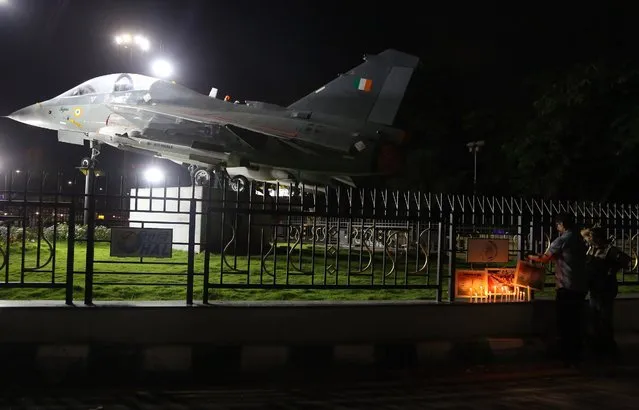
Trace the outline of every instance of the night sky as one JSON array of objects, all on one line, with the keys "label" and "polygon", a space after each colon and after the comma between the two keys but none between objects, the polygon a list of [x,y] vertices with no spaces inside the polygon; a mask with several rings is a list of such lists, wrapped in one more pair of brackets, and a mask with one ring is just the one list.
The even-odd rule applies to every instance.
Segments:
[{"label": "night sky", "polygon": [[[570,63],[613,53],[638,52],[635,11],[610,6],[587,9],[582,3],[577,7],[549,7],[537,2],[518,3],[508,8],[488,2],[472,7],[469,2],[430,6],[425,2],[294,1],[136,0],[8,0],[11,6],[0,7],[0,38],[1,72],[0,114],[6,115],[19,108],[57,95],[90,78],[113,72],[131,71],[149,74],[149,63],[156,56],[169,57],[176,65],[176,81],[205,94],[214,86],[238,100],[260,100],[286,105],[361,62],[362,55],[392,48],[419,55],[424,64],[444,69],[451,84],[451,97],[465,105],[508,104],[520,97],[522,78],[535,71],[552,70]],[[57,142],[54,131],[39,130],[0,118],[0,169],[29,167],[52,169],[75,166],[88,150]],[[112,38],[120,31],[141,32],[152,40],[152,51],[133,60],[118,51]],[[123,155],[108,147],[101,158],[103,164],[121,166]],[[150,161],[132,155],[128,162]],[[428,90],[418,90],[422,98],[429,98]]]}]

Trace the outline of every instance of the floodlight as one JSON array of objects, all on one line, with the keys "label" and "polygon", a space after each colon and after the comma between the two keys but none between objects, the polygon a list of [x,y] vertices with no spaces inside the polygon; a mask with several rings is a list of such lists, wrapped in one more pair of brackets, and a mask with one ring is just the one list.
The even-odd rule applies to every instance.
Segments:
[{"label": "floodlight", "polygon": [[140,35],[136,35],[134,39],[136,45],[143,51],[148,51],[150,48],[150,43],[149,39],[145,37]]},{"label": "floodlight", "polygon": [[173,74],[173,67],[171,63],[166,60],[160,59],[153,62],[151,68],[154,76],[161,78],[167,78]]},{"label": "floodlight", "polygon": [[150,183],[155,183],[160,182],[164,180],[164,173],[161,169],[154,167],[145,170],[144,175],[145,180]]}]

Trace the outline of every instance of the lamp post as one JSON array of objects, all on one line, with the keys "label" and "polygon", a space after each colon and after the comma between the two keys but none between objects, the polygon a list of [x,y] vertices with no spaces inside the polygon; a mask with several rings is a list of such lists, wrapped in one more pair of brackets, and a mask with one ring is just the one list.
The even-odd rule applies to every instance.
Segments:
[{"label": "lamp post", "polygon": [[485,144],[485,140],[481,140],[479,141],[473,141],[466,144],[470,153],[471,151],[474,155],[474,169],[473,188],[473,192],[474,196],[476,194],[477,176],[477,153],[481,146],[482,148]]}]

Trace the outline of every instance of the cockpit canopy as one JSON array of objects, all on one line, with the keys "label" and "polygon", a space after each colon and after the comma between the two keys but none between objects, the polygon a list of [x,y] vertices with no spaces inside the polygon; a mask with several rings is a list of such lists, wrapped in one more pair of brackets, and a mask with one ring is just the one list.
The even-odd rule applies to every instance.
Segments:
[{"label": "cockpit canopy", "polygon": [[85,82],[58,96],[59,97],[72,97],[93,94],[104,94],[116,92],[142,91],[149,90],[152,84],[161,80],[152,77],[136,74],[120,73],[122,74],[110,74],[94,78]]}]

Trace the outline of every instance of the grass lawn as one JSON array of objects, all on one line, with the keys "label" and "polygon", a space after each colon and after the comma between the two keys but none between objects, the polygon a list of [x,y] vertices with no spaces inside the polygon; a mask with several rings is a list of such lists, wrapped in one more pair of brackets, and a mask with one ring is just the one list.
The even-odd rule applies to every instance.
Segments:
[{"label": "grass lawn", "polygon": [[[211,254],[209,261],[209,284],[219,284],[222,278],[224,285],[247,286],[262,286],[252,289],[209,288],[209,300],[433,300],[437,291],[428,288],[406,289],[403,285],[416,286],[435,285],[435,267],[432,263],[427,272],[404,275],[407,259],[398,257],[396,270],[392,271],[391,258],[381,256],[373,258],[373,265],[365,270],[368,260],[364,255],[360,263],[359,254],[352,254],[350,260],[350,275],[346,274],[349,267],[349,258],[347,252],[343,251],[336,255],[325,255],[323,249],[316,250],[314,259],[311,249],[294,251],[287,262],[286,247],[280,247],[275,256],[271,253],[262,268],[259,257],[234,257],[230,254],[223,263],[220,254]],[[117,258],[109,256],[109,243],[100,243],[95,245],[94,281],[93,292],[95,300],[185,300],[187,277],[187,252],[175,250],[171,259],[145,258],[142,265],[137,258]],[[3,283],[54,283],[63,285],[66,281],[67,248],[65,243],[57,242],[54,260],[45,265],[50,253],[43,242],[39,263],[37,257],[36,246],[28,244],[24,262],[26,272],[21,276],[22,256],[19,247],[11,247],[9,268],[0,270],[0,299],[6,300],[53,299],[64,300],[65,289],[35,288],[2,288]],[[81,302],[84,298],[86,247],[82,242],[75,245],[74,270],[74,300]],[[203,252],[194,257],[194,301],[202,301],[205,257]],[[385,289],[330,289],[336,286],[370,286],[371,284]],[[287,285],[300,287],[318,285],[326,289],[304,289],[280,288]],[[408,272],[416,271],[417,261],[408,261]],[[330,269],[338,262],[337,273]],[[277,268],[272,276],[274,257]],[[356,274],[363,269],[364,274]]]},{"label": "grass lawn", "polygon": [[[380,255],[372,259],[372,266],[367,266],[369,260],[365,254],[361,258],[358,252],[350,255],[345,250],[333,255],[325,254],[324,249],[316,249],[313,257],[312,249],[306,248],[292,252],[287,265],[286,247],[279,247],[276,255],[270,254],[262,267],[259,257],[239,257],[227,256],[225,263],[219,254],[211,254],[209,262],[209,284],[236,285],[236,289],[216,287],[209,288],[209,300],[435,300],[436,290],[425,288],[436,284],[435,262],[431,262],[426,270],[416,273],[423,262],[397,257],[394,272],[391,258]],[[95,245],[94,282],[94,300],[186,300],[187,252],[174,250],[172,259],[145,258],[143,265],[138,259],[110,257],[108,243],[100,243]],[[9,267],[0,270],[0,300],[63,300],[65,295],[67,248],[65,243],[57,242],[55,257],[46,264],[51,254],[43,243],[39,261],[35,245],[28,243],[24,258],[24,271],[23,275],[21,247],[10,248]],[[86,248],[80,241],[75,247],[73,287],[75,301],[82,301],[84,297]],[[204,252],[194,257],[194,301],[202,301],[205,264]],[[62,285],[56,289],[41,287],[15,287],[21,282],[28,284],[41,283]],[[370,286],[385,287],[376,289],[335,289],[335,285]],[[447,266],[443,266],[443,300],[447,300]],[[635,293],[639,291],[639,285],[620,286],[620,292]],[[553,297],[555,288],[550,287],[535,294],[540,297]],[[459,256],[458,268],[469,268],[463,261],[463,256]],[[313,285],[324,289],[295,289],[294,286],[307,287]],[[637,274],[626,275],[625,280],[637,281]],[[337,273],[331,269],[338,262]],[[277,268],[273,276],[274,257]],[[247,285],[261,288],[246,289]],[[411,289],[405,285],[422,288]]]}]

